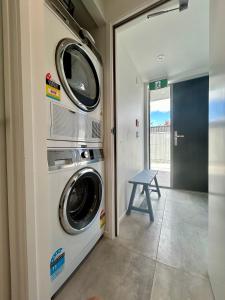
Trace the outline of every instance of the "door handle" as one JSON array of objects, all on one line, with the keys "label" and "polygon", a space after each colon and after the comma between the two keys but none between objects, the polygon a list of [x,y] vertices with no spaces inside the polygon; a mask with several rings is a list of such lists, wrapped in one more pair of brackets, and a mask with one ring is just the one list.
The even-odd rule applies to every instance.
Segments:
[{"label": "door handle", "polygon": [[184,135],[180,134],[179,135],[177,131],[174,131],[174,146],[178,146],[178,138],[184,138]]}]

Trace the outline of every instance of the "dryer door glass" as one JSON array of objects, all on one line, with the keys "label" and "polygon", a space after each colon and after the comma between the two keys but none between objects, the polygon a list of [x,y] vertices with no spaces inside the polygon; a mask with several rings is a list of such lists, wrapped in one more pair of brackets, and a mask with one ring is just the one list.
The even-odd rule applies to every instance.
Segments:
[{"label": "dryer door glass", "polygon": [[93,63],[87,54],[82,48],[82,45],[76,43],[72,43],[70,39],[69,42],[63,41],[63,43],[58,46],[57,57],[61,59],[57,59],[57,67],[60,79],[65,90],[70,98],[77,106],[83,110],[88,111],[94,110],[97,106],[99,102],[99,97],[100,93],[98,76]]},{"label": "dryer door glass", "polygon": [[98,212],[101,203],[102,193],[102,183],[100,175],[94,170],[90,168],[81,170],[81,175],[74,174],[74,181],[72,177],[72,185],[69,184],[69,191],[67,191],[67,197],[64,201],[64,207],[63,211],[66,212],[63,214],[65,218],[60,220],[64,229],[69,233],[74,234],[87,229],[95,217]]}]

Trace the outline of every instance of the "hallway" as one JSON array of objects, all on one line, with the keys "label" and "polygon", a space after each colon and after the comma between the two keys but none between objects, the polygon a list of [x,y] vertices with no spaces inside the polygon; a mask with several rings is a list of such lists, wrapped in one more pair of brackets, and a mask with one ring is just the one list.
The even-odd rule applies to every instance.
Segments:
[{"label": "hallway", "polygon": [[187,300],[213,300],[207,273],[207,262],[208,206],[206,194],[173,190],[161,189],[162,195],[159,201],[156,195],[151,194],[155,217],[155,222],[150,225],[148,215],[132,212],[131,216],[123,218],[120,228],[120,236],[115,240],[102,239],[78,270],[56,296],[54,300],[84,300],[95,295],[100,296],[102,300]]}]

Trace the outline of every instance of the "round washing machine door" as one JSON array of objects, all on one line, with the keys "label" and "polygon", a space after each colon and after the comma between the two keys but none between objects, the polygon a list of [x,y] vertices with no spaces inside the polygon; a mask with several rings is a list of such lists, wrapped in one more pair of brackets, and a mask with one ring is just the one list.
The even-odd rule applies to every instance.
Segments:
[{"label": "round washing machine door", "polygon": [[63,228],[67,233],[72,234],[76,234],[81,232],[87,229],[91,225],[95,218],[99,210],[102,198],[102,180],[100,174],[95,170],[91,168],[85,168],[80,170],[72,176],[67,184],[61,197],[59,209],[59,215],[61,224]]},{"label": "round washing machine door", "polygon": [[85,111],[91,111],[95,109],[98,105],[100,100],[100,87],[97,73],[94,65],[92,61],[88,55],[84,50],[82,45],[74,40],[70,39],[63,39],[58,45],[56,51],[56,64],[58,75],[64,89],[71,100],[76,105],[81,109]]}]

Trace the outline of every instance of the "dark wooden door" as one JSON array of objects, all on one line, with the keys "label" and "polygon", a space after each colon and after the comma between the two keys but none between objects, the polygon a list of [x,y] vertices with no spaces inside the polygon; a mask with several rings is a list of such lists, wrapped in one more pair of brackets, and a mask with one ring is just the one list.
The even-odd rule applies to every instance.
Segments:
[{"label": "dark wooden door", "polygon": [[173,179],[172,177],[173,188],[197,191],[206,192],[208,191],[208,106],[209,80],[208,76],[203,77],[187,81],[176,83],[172,86],[173,92],[172,114],[173,124],[173,134],[172,159]]}]

